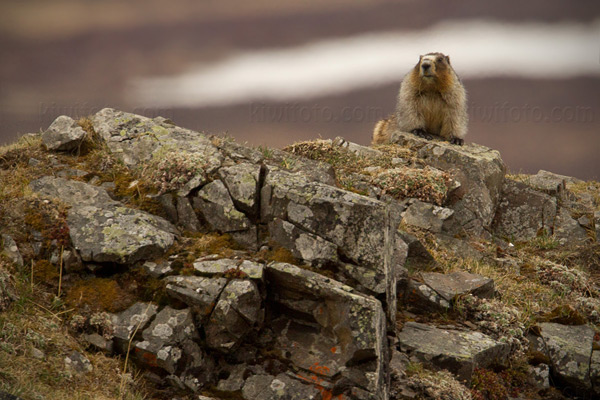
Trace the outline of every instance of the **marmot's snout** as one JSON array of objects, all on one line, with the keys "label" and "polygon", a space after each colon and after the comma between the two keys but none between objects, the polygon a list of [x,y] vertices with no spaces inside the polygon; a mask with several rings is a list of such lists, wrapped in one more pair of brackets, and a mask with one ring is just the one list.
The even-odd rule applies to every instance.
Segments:
[{"label": "marmot's snout", "polygon": [[421,65],[421,74],[424,76],[429,76],[433,75],[434,71],[433,72],[432,65],[427,61],[423,61]]}]

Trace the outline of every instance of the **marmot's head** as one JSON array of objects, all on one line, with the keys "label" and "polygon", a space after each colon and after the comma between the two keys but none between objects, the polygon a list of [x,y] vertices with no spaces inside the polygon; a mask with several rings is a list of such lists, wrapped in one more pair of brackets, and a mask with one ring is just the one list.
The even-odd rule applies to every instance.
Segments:
[{"label": "marmot's head", "polygon": [[420,56],[419,62],[414,68],[413,73],[419,77],[422,83],[435,86],[439,89],[448,85],[450,82],[452,74],[452,68],[450,65],[450,57],[436,51],[435,53],[430,53]]}]

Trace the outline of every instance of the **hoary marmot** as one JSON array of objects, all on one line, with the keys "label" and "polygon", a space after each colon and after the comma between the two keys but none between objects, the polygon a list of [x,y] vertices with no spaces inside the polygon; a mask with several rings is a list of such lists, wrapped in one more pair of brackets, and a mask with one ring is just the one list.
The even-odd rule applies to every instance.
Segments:
[{"label": "hoary marmot", "polygon": [[399,92],[396,113],[388,118],[378,122],[374,129],[372,144],[379,144],[388,143],[394,129],[415,134],[419,136],[431,139],[431,135],[437,135],[455,144],[462,145],[467,131],[468,120],[466,92],[458,76],[450,64],[449,57],[441,53],[429,53],[420,57],[419,62],[403,79]]}]

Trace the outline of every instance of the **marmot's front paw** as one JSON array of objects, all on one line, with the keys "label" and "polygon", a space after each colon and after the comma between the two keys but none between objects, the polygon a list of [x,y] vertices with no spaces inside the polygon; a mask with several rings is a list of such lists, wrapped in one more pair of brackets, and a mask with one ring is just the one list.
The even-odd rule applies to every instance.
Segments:
[{"label": "marmot's front paw", "polygon": [[453,144],[461,146],[464,144],[464,139],[458,138],[456,137],[452,137],[452,139],[450,141],[451,144]]},{"label": "marmot's front paw", "polygon": [[433,138],[433,136],[428,133],[423,129],[419,128],[411,130],[411,133],[417,136],[428,140],[432,140]]}]

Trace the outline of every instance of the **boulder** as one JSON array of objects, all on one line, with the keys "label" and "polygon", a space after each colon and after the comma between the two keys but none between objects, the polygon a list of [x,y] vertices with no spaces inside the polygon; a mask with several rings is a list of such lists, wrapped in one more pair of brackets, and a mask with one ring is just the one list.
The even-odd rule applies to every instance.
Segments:
[{"label": "boulder", "polygon": [[176,126],[164,118],[158,117],[153,119],[108,108],[101,110],[91,118],[94,129],[104,140],[111,152],[129,167],[136,167],[158,155],[167,151],[178,153],[194,154],[202,157],[206,166],[206,172],[213,172],[221,165],[223,157],[219,150],[214,146],[209,138],[203,134]]},{"label": "boulder", "polygon": [[170,248],[174,241],[175,228],[167,221],[159,217],[137,210],[121,206],[104,207],[88,206],[72,207],[68,214],[67,221],[72,242],[84,261],[105,262],[113,262],[121,264],[131,264],[140,260],[156,258],[164,254]]},{"label": "boulder", "polygon": [[589,238],[586,229],[582,227],[578,221],[573,218],[567,209],[563,207],[559,207],[554,224],[553,234],[558,239],[559,243],[563,245],[567,243],[581,243],[587,241]]},{"label": "boulder", "polygon": [[177,224],[184,230],[195,232],[202,230],[202,225],[199,220],[191,204],[190,200],[186,197],[177,196],[175,200],[176,204],[175,208],[177,217],[176,216]]},{"label": "boulder", "polygon": [[557,203],[556,199],[544,193],[539,192],[522,183],[507,179],[504,184],[502,194],[502,198],[498,207],[493,226],[494,230],[498,235],[506,237],[512,240],[525,241],[535,238],[541,230],[545,230],[547,234],[551,234],[553,228],[557,210]]},{"label": "boulder", "polygon": [[292,311],[273,315],[270,324],[276,339],[274,349],[287,359],[297,368],[302,370],[298,375],[309,382],[320,381],[323,388],[330,386],[357,387],[369,393],[376,399],[386,399],[388,391],[386,319],[381,304],[377,299],[356,292],[351,288],[319,274],[285,263],[274,263],[267,267],[268,292],[271,300]]},{"label": "boulder", "polygon": [[451,218],[455,212],[451,209],[437,206],[417,200],[414,200],[402,215],[402,220],[405,224],[437,233],[441,232],[443,228],[448,227],[452,220]]},{"label": "boulder", "polygon": [[504,343],[498,342],[479,332],[441,329],[432,326],[414,322],[407,322],[398,337],[401,351],[406,352],[409,356],[434,367],[447,370],[469,385],[475,368],[483,368],[497,364],[504,364],[510,352],[510,346]]},{"label": "boulder", "polygon": [[194,309],[194,310],[201,319],[206,319],[212,312],[222,291],[227,283],[227,279],[223,278],[211,278],[195,276],[181,276],[170,276],[164,279],[166,283],[166,291],[170,296],[183,302]]},{"label": "boulder", "polygon": [[48,150],[55,151],[69,151],[74,150],[80,147],[87,133],[78,125],[78,123],[68,116],[63,115],[56,118],[47,130],[42,135],[42,143]]},{"label": "boulder", "polygon": [[227,167],[220,168],[218,174],[220,178],[225,185],[237,209],[242,211],[252,218],[258,218],[259,204],[258,200],[260,173],[261,169],[260,165],[247,163],[242,163]]},{"label": "boulder", "polygon": [[227,285],[223,291],[205,327],[207,345],[211,348],[226,353],[234,351],[247,334],[259,324],[261,315],[261,296],[258,288],[255,282],[248,280],[232,280]]},{"label": "boulder", "polygon": [[470,233],[480,235],[492,222],[496,207],[499,201],[506,168],[500,156],[499,152],[473,143],[457,146],[444,141],[430,141],[405,132],[395,131],[391,137],[391,142],[410,148],[423,163],[449,173],[454,180],[459,182],[460,186],[453,194],[449,207],[455,211],[454,218],[457,228],[460,227]]},{"label": "boulder", "polygon": [[163,254],[173,243],[176,230],[169,222],[160,217],[138,210],[125,207],[110,198],[103,188],[80,182],[46,176],[30,183],[30,189],[43,195],[56,198],[72,207],[68,210],[67,222],[72,243],[79,252],[83,261],[112,262],[123,264],[130,264],[143,259],[155,258]]},{"label": "boulder", "polygon": [[576,183],[581,181],[575,178],[557,174],[543,170],[539,170],[537,174],[528,176],[525,183],[537,190],[542,191],[552,196],[560,198],[564,198],[566,191],[566,187],[567,183],[571,184]]},{"label": "boulder", "polygon": [[590,369],[595,330],[586,325],[572,326],[563,325],[555,323],[539,323],[538,325],[541,336],[535,340],[542,342],[533,345],[543,350],[551,361],[552,372],[553,376],[563,383],[575,389],[580,393],[585,393],[592,390],[592,384],[590,378]]},{"label": "boulder", "polygon": [[193,204],[194,210],[200,214],[208,223],[211,229],[220,232],[226,232],[241,231],[250,229],[252,225],[251,221],[241,212],[236,209],[227,189],[221,180],[216,180],[204,186],[193,199]]}]

